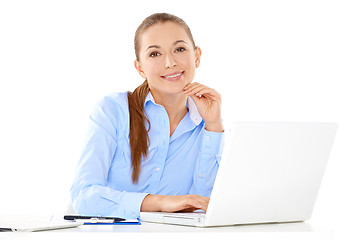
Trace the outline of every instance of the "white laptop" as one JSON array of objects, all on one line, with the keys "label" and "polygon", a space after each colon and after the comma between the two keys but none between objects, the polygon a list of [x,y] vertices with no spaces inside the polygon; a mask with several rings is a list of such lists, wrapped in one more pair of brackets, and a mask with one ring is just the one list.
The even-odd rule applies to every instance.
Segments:
[{"label": "white laptop", "polygon": [[230,129],[226,129],[224,152],[219,168],[208,207],[207,212],[177,213],[141,212],[140,217],[142,221],[203,227],[263,223],[293,222],[302,221],[310,219],[328,159],[330,154],[337,127],[336,123],[244,123],[238,122],[231,125]]}]

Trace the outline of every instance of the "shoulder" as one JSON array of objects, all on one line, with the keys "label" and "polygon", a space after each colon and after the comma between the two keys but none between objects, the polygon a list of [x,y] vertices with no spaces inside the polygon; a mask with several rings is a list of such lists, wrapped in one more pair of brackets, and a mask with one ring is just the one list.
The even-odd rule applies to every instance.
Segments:
[{"label": "shoulder", "polygon": [[96,119],[106,119],[112,122],[113,125],[118,126],[126,126],[128,122],[129,114],[128,101],[127,96],[127,92],[118,92],[114,93],[111,93],[105,96],[97,102],[94,109],[92,113],[92,117]]},{"label": "shoulder", "polygon": [[121,113],[124,111],[128,112],[128,103],[127,92],[118,92],[114,93],[111,93],[105,96],[101,99],[100,99],[96,105],[96,107],[100,108],[104,110]]},{"label": "shoulder", "polygon": [[128,96],[127,98],[128,92],[113,92],[103,97],[102,101],[105,103],[111,104],[117,107],[124,108],[128,108]]}]

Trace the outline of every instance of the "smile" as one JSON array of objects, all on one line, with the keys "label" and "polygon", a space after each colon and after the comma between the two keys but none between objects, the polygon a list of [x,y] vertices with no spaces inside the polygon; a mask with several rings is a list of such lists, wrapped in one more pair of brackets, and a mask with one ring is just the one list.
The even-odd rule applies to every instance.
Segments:
[{"label": "smile", "polygon": [[184,71],[180,71],[182,72],[177,72],[162,76],[161,77],[166,79],[169,80],[177,80],[181,78],[181,77],[184,73]]}]

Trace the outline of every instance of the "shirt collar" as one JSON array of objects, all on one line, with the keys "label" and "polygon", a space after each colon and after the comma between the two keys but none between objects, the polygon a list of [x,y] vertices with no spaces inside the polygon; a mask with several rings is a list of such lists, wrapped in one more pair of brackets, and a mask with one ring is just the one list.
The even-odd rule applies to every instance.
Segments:
[{"label": "shirt collar", "polygon": [[[187,97],[187,106],[189,110],[189,114],[192,121],[197,125],[201,124],[202,118],[198,111],[195,103],[191,97]],[[150,91],[149,92],[145,99],[144,105],[145,107],[146,103],[150,101],[157,105]]]}]

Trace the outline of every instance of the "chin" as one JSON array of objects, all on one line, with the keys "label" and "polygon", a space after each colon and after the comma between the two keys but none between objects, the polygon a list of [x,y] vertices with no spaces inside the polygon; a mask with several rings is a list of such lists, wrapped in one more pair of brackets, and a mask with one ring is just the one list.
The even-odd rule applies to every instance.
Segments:
[{"label": "chin", "polygon": [[182,88],[177,88],[167,89],[167,91],[166,91],[168,94],[175,95],[183,94],[186,95],[182,92],[184,92],[183,90],[183,86]]},{"label": "chin", "polygon": [[159,79],[157,82],[156,86],[153,85],[153,89],[156,89],[157,92],[163,92],[161,93],[172,95],[183,94],[184,90],[183,90],[185,86],[189,83],[191,83],[191,81],[184,79],[183,79],[176,81],[167,81],[163,79]]}]

